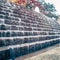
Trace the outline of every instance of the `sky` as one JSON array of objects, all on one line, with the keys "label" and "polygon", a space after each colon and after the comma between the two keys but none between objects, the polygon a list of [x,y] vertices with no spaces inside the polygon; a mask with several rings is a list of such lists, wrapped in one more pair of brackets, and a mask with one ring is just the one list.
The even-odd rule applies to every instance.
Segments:
[{"label": "sky", "polygon": [[54,5],[56,9],[58,14],[60,15],[60,0],[45,0],[45,2],[47,2],[48,4],[48,2],[52,4],[54,4]]}]

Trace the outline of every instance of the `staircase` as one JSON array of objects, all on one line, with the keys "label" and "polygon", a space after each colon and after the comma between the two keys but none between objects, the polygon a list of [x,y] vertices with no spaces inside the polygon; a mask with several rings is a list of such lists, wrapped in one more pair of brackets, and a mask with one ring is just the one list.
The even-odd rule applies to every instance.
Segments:
[{"label": "staircase", "polygon": [[41,13],[38,13],[34,11],[29,10],[23,7],[19,6],[15,5],[17,6],[10,6],[1,1],[0,6],[0,60],[7,60],[11,59],[12,60],[18,57],[19,57],[35,52],[40,50],[51,46],[59,43],[60,39],[60,26],[56,21],[51,19],[51,18],[46,17],[45,15],[40,12]]}]

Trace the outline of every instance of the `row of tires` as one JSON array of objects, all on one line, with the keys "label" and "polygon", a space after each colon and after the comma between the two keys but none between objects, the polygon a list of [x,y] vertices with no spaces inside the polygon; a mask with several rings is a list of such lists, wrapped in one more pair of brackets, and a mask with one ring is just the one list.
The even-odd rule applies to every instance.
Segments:
[{"label": "row of tires", "polygon": [[8,39],[10,38],[6,39],[0,39],[0,47],[13,45],[18,45],[28,43],[38,42],[48,40],[52,39],[59,38],[59,36],[47,36],[45,37],[33,37],[25,38],[27,37],[23,38],[16,38]]},{"label": "row of tires", "polygon": [[59,40],[51,40],[53,41],[43,43],[31,45],[29,46],[19,47],[11,49],[13,48],[11,48],[7,50],[0,51],[0,60],[4,60],[13,59],[17,57],[19,57],[27,54],[32,53],[36,51],[38,51],[42,49],[50,46],[55,44],[59,43]]}]

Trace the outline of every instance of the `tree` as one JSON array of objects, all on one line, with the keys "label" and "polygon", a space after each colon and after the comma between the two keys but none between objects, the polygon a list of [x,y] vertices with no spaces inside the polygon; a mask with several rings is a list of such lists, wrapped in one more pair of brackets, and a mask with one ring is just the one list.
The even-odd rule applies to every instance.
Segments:
[{"label": "tree", "polygon": [[54,12],[56,12],[55,6],[53,4],[47,3],[42,4],[44,5],[45,9],[45,11],[48,11],[50,13],[46,14],[48,17],[55,18],[57,21],[58,17]]},{"label": "tree", "polygon": [[53,4],[48,3],[44,3],[44,6],[46,11],[55,12],[56,10]]}]

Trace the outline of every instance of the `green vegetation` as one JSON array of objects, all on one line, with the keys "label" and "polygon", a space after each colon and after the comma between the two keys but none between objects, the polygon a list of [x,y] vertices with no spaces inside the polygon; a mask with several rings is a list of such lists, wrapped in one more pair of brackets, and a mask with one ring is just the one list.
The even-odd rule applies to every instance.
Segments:
[{"label": "green vegetation", "polygon": [[45,8],[45,11],[49,12],[47,15],[48,17],[55,18],[57,21],[58,17],[55,13],[56,13],[56,11],[55,6],[52,4],[44,2],[46,3],[43,4]]}]

